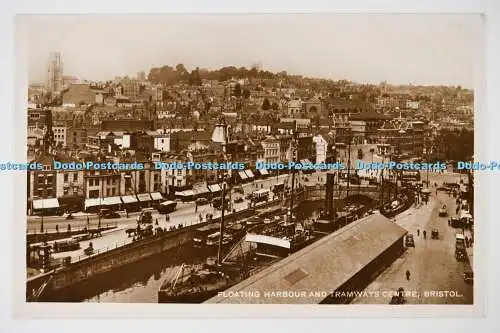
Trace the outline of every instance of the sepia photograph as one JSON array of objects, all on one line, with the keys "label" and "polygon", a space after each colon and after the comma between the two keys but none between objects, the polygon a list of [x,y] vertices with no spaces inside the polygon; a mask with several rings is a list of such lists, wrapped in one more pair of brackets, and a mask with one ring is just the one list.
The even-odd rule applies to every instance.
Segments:
[{"label": "sepia photograph", "polygon": [[474,257],[476,242],[474,174],[483,167],[474,150],[474,123],[478,109],[476,88],[481,76],[484,18],[478,14],[370,14],[40,15],[18,15],[16,19],[16,43],[23,45],[18,66],[26,73],[25,104],[16,110],[26,119],[26,142],[26,162],[1,166],[3,170],[20,170],[26,175],[24,239],[14,240],[25,244],[25,303],[145,303],[158,304],[236,304],[367,305],[476,305],[485,301],[476,294]]}]

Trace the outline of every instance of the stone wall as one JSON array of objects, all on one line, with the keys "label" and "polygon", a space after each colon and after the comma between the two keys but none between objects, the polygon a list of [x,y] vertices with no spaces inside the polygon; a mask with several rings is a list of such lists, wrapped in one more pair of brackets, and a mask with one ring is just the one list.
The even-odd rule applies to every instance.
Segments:
[{"label": "stone wall", "polygon": [[[27,280],[27,295],[33,290],[39,288],[52,274],[52,280],[48,289],[56,290],[61,289],[90,278],[94,276],[108,272],[116,268],[133,263],[146,258],[152,255],[160,253],[190,242],[196,233],[196,229],[209,224],[207,222],[173,231],[150,238],[145,239],[96,255],[87,258],[55,271],[33,277]],[[254,215],[255,211],[252,209],[247,209],[227,216],[226,222],[238,220]],[[215,218],[210,223],[216,223],[220,222],[220,218]]]}]

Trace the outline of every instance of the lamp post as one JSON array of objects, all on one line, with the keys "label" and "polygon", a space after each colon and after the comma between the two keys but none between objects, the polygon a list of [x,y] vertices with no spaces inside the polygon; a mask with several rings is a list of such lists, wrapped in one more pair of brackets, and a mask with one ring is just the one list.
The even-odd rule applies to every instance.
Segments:
[{"label": "lamp post", "polygon": [[45,175],[44,182],[44,194],[42,198],[42,208],[41,225],[40,232],[43,233],[44,233],[44,200],[47,184],[48,186],[48,181]]},{"label": "lamp post", "polygon": [[[430,149],[429,144],[429,139],[428,137],[426,148],[426,162],[429,163]],[[427,168],[426,173],[426,188],[430,187],[429,186],[429,168]]]},{"label": "lamp post", "polygon": [[[406,131],[402,129],[400,131],[399,129],[399,134],[400,134],[398,142],[398,154],[397,161],[395,162],[399,162],[401,154],[401,145],[402,135],[406,133]],[[396,188],[395,191],[395,197],[397,201],[398,195],[398,171],[396,170],[395,176],[396,174],[395,181]]]},{"label": "lamp post", "polygon": [[43,235],[44,229],[44,200],[42,197],[42,209],[41,224],[40,231]]},{"label": "lamp post", "polygon": [[[295,168],[292,168],[292,183],[291,187],[290,206],[289,212],[290,222],[291,222],[293,218],[294,193],[295,179]],[[298,134],[296,130],[295,129],[293,136],[290,148],[291,148],[291,152],[292,162],[295,162],[297,159],[297,141]]]},{"label": "lamp post", "polygon": [[97,232],[99,232],[101,227],[101,217],[102,207],[103,183],[103,178],[102,180],[100,176],[99,179],[101,188],[99,192],[99,204],[98,221],[98,228]]}]

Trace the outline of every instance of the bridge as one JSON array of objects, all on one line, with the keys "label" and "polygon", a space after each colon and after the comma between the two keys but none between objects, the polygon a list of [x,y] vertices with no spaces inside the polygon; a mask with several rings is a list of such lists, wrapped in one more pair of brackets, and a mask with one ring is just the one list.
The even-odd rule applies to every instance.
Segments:
[{"label": "bridge", "polygon": [[[378,201],[381,193],[380,186],[374,185],[354,185],[350,184],[348,190],[347,185],[336,186],[334,192],[334,198],[339,200],[348,198],[351,199],[357,199],[368,198],[374,201]],[[325,200],[326,192],[326,185],[317,185],[315,186],[306,186],[302,188],[297,191],[297,199],[305,201],[318,201]]]}]

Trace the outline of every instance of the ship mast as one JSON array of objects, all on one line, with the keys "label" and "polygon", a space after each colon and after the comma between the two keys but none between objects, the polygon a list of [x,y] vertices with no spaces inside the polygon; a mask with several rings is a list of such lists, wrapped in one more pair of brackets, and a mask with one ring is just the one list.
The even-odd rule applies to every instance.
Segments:
[{"label": "ship mast", "polygon": [[[339,170],[334,170],[334,176],[333,183],[332,196],[331,201],[332,199],[333,216],[330,216],[330,218],[334,223],[335,221],[337,216],[336,211],[335,199],[336,195],[335,194],[336,182],[339,175]],[[335,165],[337,162],[337,149],[334,142],[333,162]],[[338,193],[339,195],[340,198],[340,193]]]},{"label": "ship mast", "polygon": [[[291,173],[292,171],[292,177],[291,192],[290,197],[289,218],[290,223],[293,219],[293,212],[294,198],[295,176],[295,168],[292,168]],[[292,164],[293,166],[296,161],[296,152],[297,134],[298,136],[296,123],[295,123],[293,136],[291,144],[291,152],[292,156],[291,157]]]},{"label": "ship mast", "polygon": [[[224,232],[225,208],[225,202],[226,182],[227,170],[223,170],[221,178],[222,186],[222,199],[221,208],[222,212],[221,214],[220,231],[218,248],[217,263],[220,265],[222,262],[222,249]],[[217,142],[222,144],[222,148],[223,156],[225,163],[227,160],[226,154],[227,134],[227,125],[222,117],[216,125],[214,132],[212,136],[212,141]]]}]

